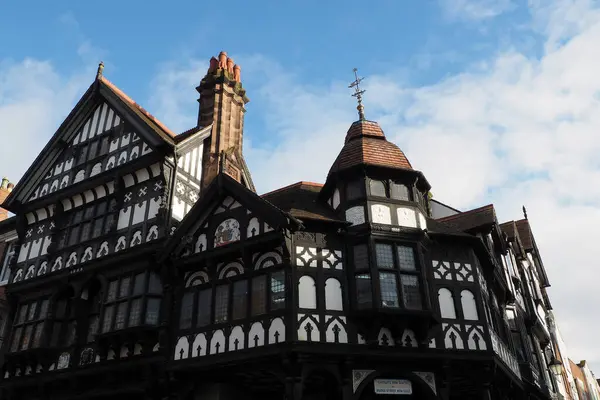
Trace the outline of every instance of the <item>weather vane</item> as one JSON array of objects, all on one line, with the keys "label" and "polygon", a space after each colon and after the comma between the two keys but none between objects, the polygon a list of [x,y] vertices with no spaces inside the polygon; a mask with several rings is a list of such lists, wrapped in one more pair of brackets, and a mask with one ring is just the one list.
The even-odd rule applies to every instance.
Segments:
[{"label": "weather vane", "polygon": [[353,71],[355,75],[355,80],[349,86],[349,88],[354,88],[355,92],[351,95],[356,98],[358,102],[357,111],[358,109],[360,121],[365,119],[364,112],[364,107],[362,104],[362,96],[365,92],[365,90],[361,90],[359,85],[364,78],[358,78],[357,68],[354,68]]}]

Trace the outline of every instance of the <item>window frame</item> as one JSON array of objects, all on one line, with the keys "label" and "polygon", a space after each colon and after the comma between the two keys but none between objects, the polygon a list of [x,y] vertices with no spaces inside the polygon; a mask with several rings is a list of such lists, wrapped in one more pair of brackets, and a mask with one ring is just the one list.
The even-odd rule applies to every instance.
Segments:
[{"label": "window frame", "polygon": [[18,238],[5,241],[5,247],[4,252],[2,256],[2,267],[0,271],[0,285],[4,285],[9,283],[11,272],[11,264],[17,255],[16,249]]},{"label": "window frame", "polygon": [[[126,330],[127,329],[148,326],[158,326],[160,322],[162,299],[162,284],[156,272],[148,270],[137,270],[126,274],[115,277],[109,280],[106,290],[102,299],[101,316],[98,329],[99,335]],[[148,322],[149,316],[149,305],[152,303],[157,305],[155,322]],[[119,307],[124,307],[122,326],[117,328],[117,317],[119,317]],[[132,320],[133,303],[138,301],[139,306],[136,307],[137,313],[137,321]],[[141,276],[141,288],[137,291],[136,278]],[[125,280],[128,280],[126,292],[122,292],[122,285]],[[107,313],[110,309],[110,321],[107,323]],[[111,285],[115,284],[114,295]],[[160,291],[158,287],[152,286],[160,283]]]},{"label": "window frame", "polygon": [[[183,331],[192,330],[201,330],[214,325],[220,325],[238,323],[248,320],[254,320],[276,312],[284,311],[288,302],[286,289],[289,275],[286,271],[283,263],[256,270],[246,271],[241,274],[220,279],[215,281],[211,280],[205,283],[185,288],[179,302],[179,321],[182,320],[184,296],[192,293],[192,320],[188,328],[179,324],[178,329]],[[226,301],[222,304],[226,304],[226,318],[217,319],[217,290],[224,290],[227,294]],[[241,286],[240,282],[245,282],[245,297],[243,301],[238,299],[245,309],[237,314],[234,310],[236,299],[235,289],[236,285]],[[200,302],[203,293],[210,301],[203,307]],[[254,291],[259,281],[262,287],[258,294]],[[206,310],[211,314],[207,319]],[[201,322],[199,317],[203,317]]]},{"label": "window frame", "polygon": [[[36,348],[42,347],[44,338],[44,330],[47,320],[50,303],[49,298],[39,298],[34,300],[21,303],[18,307],[14,317],[9,344],[7,348],[7,353],[12,353],[24,351]],[[32,327],[27,338],[27,345],[23,346],[26,332],[28,327]],[[31,315],[31,306],[35,304],[33,315]],[[37,345],[34,345],[35,338],[38,331]],[[20,322],[20,317],[23,312],[23,320]]]},{"label": "window frame", "polygon": [[[379,289],[379,298],[375,303],[380,307],[386,309],[398,309],[410,311],[420,311],[424,310],[426,306],[425,297],[423,291],[423,283],[421,275],[421,266],[419,258],[417,246],[412,244],[382,240],[375,240],[372,249],[373,253],[371,259],[377,273]],[[384,305],[383,300],[384,296],[381,289],[382,289],[381,275],[392,273],[395,275],[395,286],[397,301],[397,306],[390,306]],[[410,277],[416,280],[419,306],[415,307],[407,302],[407,294],[405,289],[408,285],[403,284],[403,277]],[[402,248],[412,250],[413,261],[412,263],[413,269],[402,268],[399,250]],[[391,264],[384,264],[380,266],[380,262],[378,254],[378,245],[391,247]]]},{"label": "window frame", "polygon": [[[59,228],[56,233],[56,237],[57,249],[64,249],[80,245],[80,244],[95,240],[108,234],[113,230],[112,226],[118,217],[117,201],[114,195],[110,195],[94,201],[67,211],[63,217]],[[95,225],[97,220],[101,220],[101,229],[99,234],[94,237]],[[86,238],[83,238],[83,226],[89,223],[89,230]],[[98,214],[98,208],[104,204],[105,208],[104,213]],[[75,238],[71,244],[71,238],[75,231]],[[82,215],[78,220],[77,215]],[[89,216],[86,216],[89,209]]]},{"label": "window frame", "polygon": [[[401,201],[412,202],[416,201],[420,204],[421,202],[415,199],[414,187],[403,182],[399,180],[389,179],[382,179],[368,178],[368,195],[372,197],[380,198],[384,198],[392,200]],[[383,196],[374,193],[372,189],[372,184],[376,182],[383,184],[384,192]],[[394,185],[403,187],[405,189],[406,197],[398,196],[394,195]]]}]

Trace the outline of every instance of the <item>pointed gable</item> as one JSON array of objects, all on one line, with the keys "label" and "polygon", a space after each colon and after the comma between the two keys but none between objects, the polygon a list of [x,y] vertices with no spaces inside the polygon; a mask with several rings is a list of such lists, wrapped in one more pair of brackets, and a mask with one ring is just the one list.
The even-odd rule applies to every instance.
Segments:
[{"label": "pointed gable", "polygon": [[14,202],[25,203],[40,199],[53,193],[132,161],[152,152],[154,148],[163,144],[174,146],[173,134],[157,120],[139,106],[114,85],[101,76],[92,84],[24,175],[7,200],[5,205],[10,209]]},{"label": "pointed gable", "polygon": [[137,132],[118,115],[110,105],[103,101],[77,131],[74,138],[64,145],[61,153],[28,199],[29,202],[50,194],[129,162],[152,152],[151,147],[145,141],[141,139]]},{"label": "pointed gable", "polygon": [[178,254],[193,254],[208,251],[234,243],[262,235],[272,231],[279,231],[286,228],[295,228],[300,226],[300,222],[290,215],[277,208],[226,174],[221,173],[211,183],[198,201],[182,221],[180,226],[174,233],[166,247],[165,258],[171,252]]}]

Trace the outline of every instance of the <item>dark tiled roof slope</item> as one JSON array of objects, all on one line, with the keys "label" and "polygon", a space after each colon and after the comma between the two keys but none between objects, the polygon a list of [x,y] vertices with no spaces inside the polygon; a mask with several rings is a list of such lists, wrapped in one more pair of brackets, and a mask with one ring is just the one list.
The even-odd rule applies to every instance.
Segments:
[{"label": "dark tiled roof slope", "polygon": [[492,204],[490,204],[485,206],[453,215],[438,219],[437,221],[441,222],[463,232],[482,226],[492,224],[496,221],[495,212]]},{"label": "dark tiled roof slope", "polygon": [[302,220],[306,219],[326,221],[339,221],[334,212],[326,205],[321,203],[318,199],[319,193],[323,185],[317,183],[305,182],[301,181],[291,185],[262,195],[263,198],[278,208],[289,213],[294,217]]}]

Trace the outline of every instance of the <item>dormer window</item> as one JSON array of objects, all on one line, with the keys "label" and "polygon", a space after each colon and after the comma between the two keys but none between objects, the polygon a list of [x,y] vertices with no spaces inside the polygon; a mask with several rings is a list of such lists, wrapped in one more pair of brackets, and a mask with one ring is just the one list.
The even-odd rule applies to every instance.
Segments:
[{"label": "dormer window", "polygon": [[404,184],[397,182],[392,181],[370,180],[369,184],[370,192],[370,196],[391,198],[392,199],[397,200],[412,201],[412,196],[409,187]]}]

